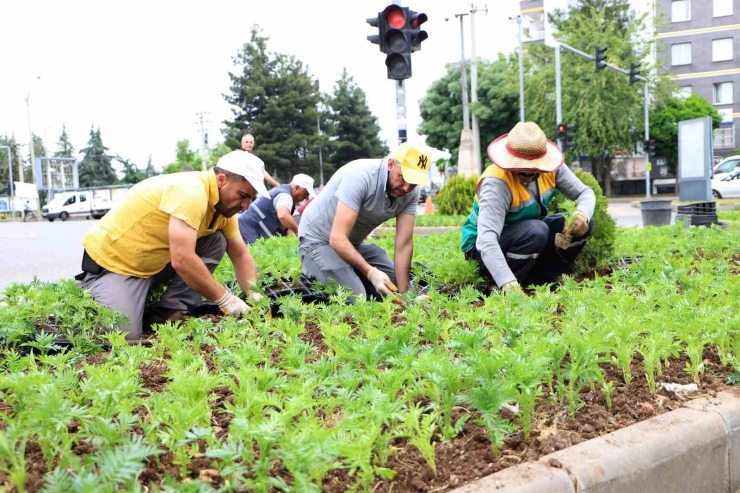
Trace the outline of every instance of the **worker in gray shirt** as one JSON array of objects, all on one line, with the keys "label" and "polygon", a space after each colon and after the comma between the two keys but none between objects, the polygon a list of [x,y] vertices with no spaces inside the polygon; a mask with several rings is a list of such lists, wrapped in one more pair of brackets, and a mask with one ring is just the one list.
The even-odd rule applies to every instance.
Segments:
[{"label": "worker in gray shirt", "polygon": [[[360,159],[344,165],[331,178],[324,189],[305,210],[299,225],[299,253],[304,273],[322,283],[332,280],[352,290],[355,294],[390,295],[396,291],[405,292],[409,289],[411,260],[413,251],[413,231],[419,192],[415,186],[427,184],[431,161],[428,152],[424,146],[403,143],[386,159]],[[396,218],[395,253],[395,264],[380,246],[363,242],[373,230],[391,218]]]},{"label": "worker in gray shirt", "polygon": [[[534,122],[517,123],[511,132],[496,139],[488,146],[488,154],[493,164],[485,170],[478,182],[472,212],[462,227],[462,248],[467,259],[477,261],[482,275],[493,285],[507,292],[522,285],[533,285],[553,282],[561,275],[568,272],[590,236],[593,225],[592,217],[595,205],[595,193],[577,178],[567,166],[563,166],[564,156],[555,143],[547,140],[543,132]],[[547,208],[556,190],[577,203],[572,224],[565,231],[565,220],[562,214],[547,215]]]}]

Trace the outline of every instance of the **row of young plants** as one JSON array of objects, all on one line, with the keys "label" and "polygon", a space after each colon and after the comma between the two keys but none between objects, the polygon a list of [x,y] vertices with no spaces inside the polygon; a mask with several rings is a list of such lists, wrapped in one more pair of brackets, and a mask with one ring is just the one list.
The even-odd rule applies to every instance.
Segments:
[{"label": "row of young plants", "polygon": [[[740,259],[737,229],[675,227],[620,230],[614,249],[622,256],[644,255],[640,261],[606,276],[580,282],[568,277],[556,291],[544,286],[529,293],[478,295],[475,271],[459,252],[459,232],[416,239],[415,257],[435,273],[429,300],[400,307],[390,302],[357,301],[349,305],[347,292],[336,290],[329,305],[305,305],[293,297],[281,300],[285,317],[266,320],[267,300],[240,321],[192,319],[185,323],[160,325],[153,347],[129,346],[120,333],[99,334],[99,328],[114,326],[119,318],[94,303],[70,282],[10,286],[0,301],[0,481],[22,490],[41,467],[45,491],[207,491],[218,489],[321,491],[330,481],[344,478],[349,489],[368,491],[397,474],[387,463],[401,444],[417,448],[432,471],[436,471],[435,445],[458,436],[468,420],[486,428],[494,454],[512,430],[531,431],[536,403],[546,395],[572,416],[580,409],[582,389],[599,389],[609,404],[616,382],[608,379],[602,365],[608,362],[622,369],[622,382],[633,380],[632,361],[638,357],[653,394],[666,364],[682,354],[688,359],[684,370],[696,380],[703,374],[703,349],[715,348],[724,364],[738,365],[740,354]],[[252,250],[264,279],[300,275],[294,238],[259,242]],[[166,478],[151,485],[141,480],[143,472],[164,462],[167,456],[176,467]],[[48,326],[78,338],[73,349],[56,353],[52,335],[40,331]],[[219,480],[194,477],[191,465],[206,460]],[[32,470],[23,455],[30,446],[41,448],[44,463]],[[162,367],[162,385],[154,388],[143,376],[143,368]],[[505,404],[517,404],[517,417],[508,420],[499,412]],[[452,283],[461,287],[456,297],[439,294],[439,289]],[[226,260],[216,273],[224,281],[234,276]],[[391,251],[392,239],[379,242]],[[321,338],[307,338],[319,328]]]}]

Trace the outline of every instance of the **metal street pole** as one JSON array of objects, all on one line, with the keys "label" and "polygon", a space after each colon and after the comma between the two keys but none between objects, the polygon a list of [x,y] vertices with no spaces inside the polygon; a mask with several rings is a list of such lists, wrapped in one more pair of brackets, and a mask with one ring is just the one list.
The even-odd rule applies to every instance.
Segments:
[{"label": "metal street pole", "polygon": [[319,140],[319,148],[318,146],[319,154],[319,162],[320,184],[323,185],[324,183],[323,168],[323,164],[322,149],[320,137],[321,137],[320,116],[321,114],[317,113],[317,124]]},{"label": "metal street pole", "polygon": [[[644,84],[645,114],[645,142],[649,141],[650,136],[649,125],[649,88],[646,80]],[[646,163],[646,198],[651,199],[650,180],[650,172],[651,170],[650,157],[647,151],[644,148]]]},{"label": "metal street pole", "polygon": [[519,87],[520,109],[520,122],[525,122],[525,113],[524,90],[523,67],[523,55],[522,32],[522,16],[518,14],[517,18],[518,30],[518,36],[519,52],[518,56],[519,70]]},{"label": "metal street pole", "polygon": [[[560,45],[559,43],[554,46],[555,52],[555,60],[556,82],[556,124],[559,125],[562,121],[562,111],[561,66],[561,54]],[[563,144],[558,138],[558,144],[561,149],[563,148]]]},{"label": "metal street pole", "polygon": [[[37,77],[32,83],[28,90],[27,95],[25,99],[27,106],[27,115],[29,131],[30,153],[30,164],[32,168],[32,175],[34,184],[36,184],[35,152],[34,145],[34,141],[31,123],[30,112],[30,94],[32,89],[35,82],[39,80],[41,76],[37,76]],[[21,182],[25,181],[22,177]]]},{"label": "metal street pole", "polygon": [[[475,30],[475,14],[479,11],[488,12],[487,6],[482,9],[478,9],[472,4],[470,13],[471,23],[471,102],[474,103],[478,102],[477,83],[478,76],[477,69],[477,60],[475,48],[476,39]],[[474,165],[479,175],[482,173],[480,133],[479,121],[475,112],[472,112],[472,130],[474,154]]]},{"label": "metal street pole", "polygon": [[468,102],[467,79],[467,70],[464,46],[464,36],[463,17],[470,14],[464,11],[463,13],[455,14],[455,16],[460,18],[461,51],[461,74],[462,94],[463,116],[463,130],[470,130]]},{"label": "metal street pole", "polygon": [[405,91],[405,80],[396,80],[396,104],[398,132],[398,141],[399,145],[407,141],[407,127],[406,114]]},{"label": "metal street pole", "polygon": [[208,113],[209,112],[199,112],[195,114],[199,117],[201,140],[201,150],[202,168],[203,172],[207,170],[206,158],[206,154],[207,138],[204,128],[204,120]]}]

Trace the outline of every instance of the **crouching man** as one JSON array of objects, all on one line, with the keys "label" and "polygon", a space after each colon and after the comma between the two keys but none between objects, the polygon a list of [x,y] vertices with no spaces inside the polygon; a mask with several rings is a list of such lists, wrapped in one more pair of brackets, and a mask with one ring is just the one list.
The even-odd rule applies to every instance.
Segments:
[{"label": "crouching man", "polygon": [[[409,288],[410,268],[413,251],[413,231],[419,192],[415,186],[428,183],[428,173],[432,164],[428,152],[420,146],[404,143],[386,159],[363,159],[350,162],[339,169],[305,211],[299,225],[299,253],[304,273],[322,283],[332,280],[360,295],[389,295],[395,291],[406,292]],[[364,241],[372,231],[390,218],[396,218],[395,253],[395,264],[382,248]]]},{"label": "crouching man", "polygon": [[138,339],[142,332],[142,322],[148,292],[152,286],[170,280],[170,285],[159,301],[157,313],[159,319],[172,319],[196,306],[202,297],[215,301],[225,314],[239,317],[249,309],[246,303],[234,295],[212,276],[224,253],[229,255],[238,281],[244,292],[249,294],[257,279],[255,262],[241,238],[235,214],[247,208],[258,193],[268,195],[263,181],[264,165],[260,159],[246,152],[234,151],[222,157],[211,171],[187,172],[152,177],[132,187],[122,202],[112,210],[84,236],[83,274],[77,277],[97,302],[126,314],[130,321],[120,329],[127,332],[127,339]]},{"label": "crouching man", "polygon": [[[462,227],[462,248],[467,259],[477,261],[481,273],[492,286],[508,291],[521,285],[537,285],[556,281],[559,276],[570,271],[575,260],[590,236],[593,224],[592,217],[595,205],[595,193],[573,174],[567,166],[563,166],[564,156],[556,144],[547,140],[543,132],[534,122],[517,123],[511,132],[500,137],[489,145],[488,154],[493,164],[485,170],[478,182],[472,212]],[[560,214],[548,215],[548,206],[557,189],[569,198],[578,201],[571,226],[565,231],[565,218]],[[567,233],[570,237],[570,243],[558,241],[563,238],[557,233]]]},{"label": "crouching man", "polygon": [[240,233],[245,243],[252,244],[261,238],[266,239],[278,234],[298,233],[298,225],[293,216],[297,204],[307,199],[315,196],[313,185],[315,181],[309,175],[299,174],[294,176],[290,184],[282,185],[272,189],[268,195],[261,196],[249,206],[249,209],[239,216],[238,221]]}]

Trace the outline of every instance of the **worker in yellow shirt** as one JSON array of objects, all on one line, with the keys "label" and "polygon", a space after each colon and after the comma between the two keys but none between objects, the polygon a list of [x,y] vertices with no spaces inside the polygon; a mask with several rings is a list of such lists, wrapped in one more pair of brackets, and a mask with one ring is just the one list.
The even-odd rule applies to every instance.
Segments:
[{"label": "worker in yellow shirt", "polygon": [[264,163],[254,155],[240,151],[234,151],[222,157],[211,171],[188,172],[157,176],[143,181],[131,188],[123,201],[115,207],[84,236],[83,272],[78,278],[95,300],[126,315],[130,321],[120,329],[127,332],[127,339],[138,339],[142,331],[142,322],[147,296],[151,287],[168,280],[170,285],[159,301],[157,311],[161,318],[171,318],[196,306],[202,297],[215,301],[226,315],[239,317],[250,308],[211,276],[225,252],[231,260],[238,282],[244,292],[256,299],[260,296],[253,292],[257,278],[255,262],[241,238],[236,213],[247,209],[258,194],[268,195],[263,179]]}]

